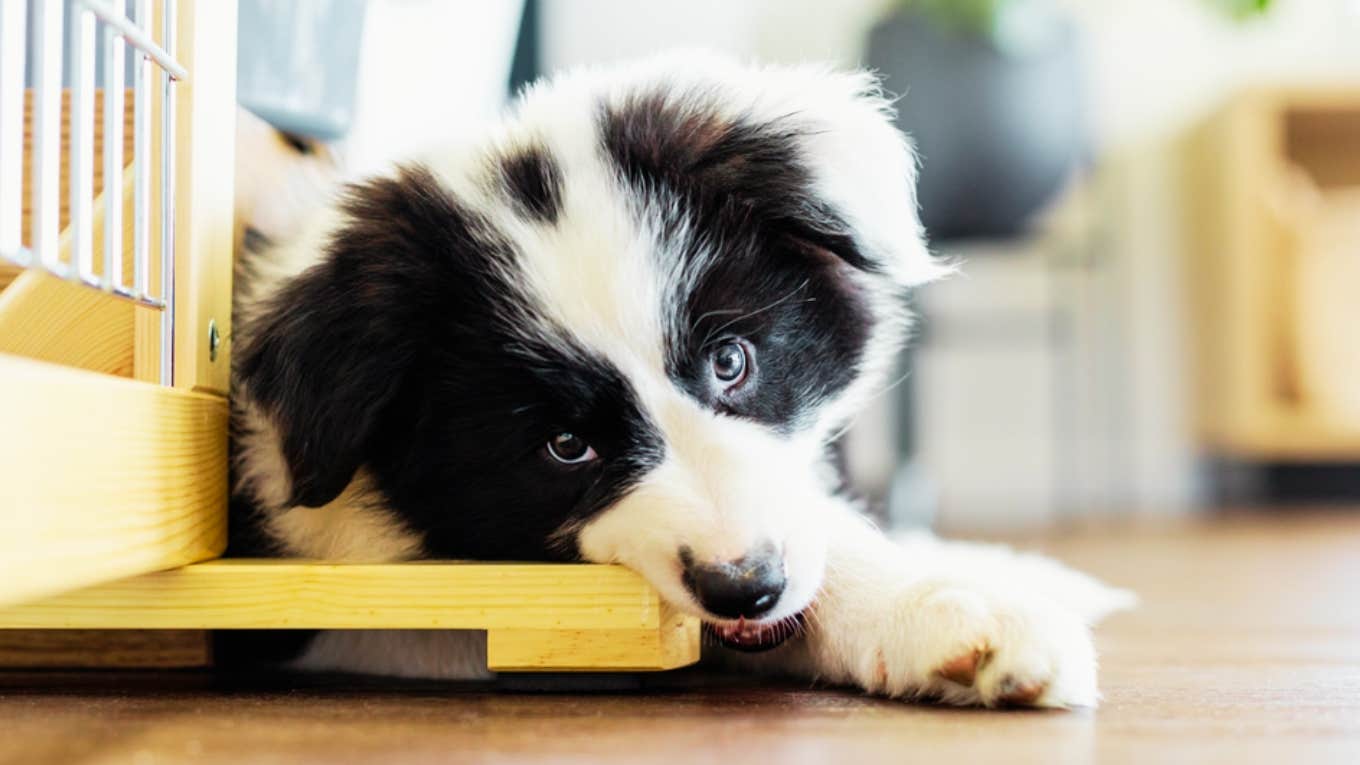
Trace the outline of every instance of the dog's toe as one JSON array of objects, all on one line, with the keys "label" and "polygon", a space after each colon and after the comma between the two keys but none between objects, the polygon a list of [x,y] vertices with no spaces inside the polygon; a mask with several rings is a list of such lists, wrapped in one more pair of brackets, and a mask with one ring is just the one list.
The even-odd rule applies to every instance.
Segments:
[{"label": "dog's toe", "polygon": [[1032,706],[1042,697],[1048,686],[1047,681],[1023,680],[1013,676],[1006,676],[1000,682],[996,700],[1000,705],[1019,706]]}]

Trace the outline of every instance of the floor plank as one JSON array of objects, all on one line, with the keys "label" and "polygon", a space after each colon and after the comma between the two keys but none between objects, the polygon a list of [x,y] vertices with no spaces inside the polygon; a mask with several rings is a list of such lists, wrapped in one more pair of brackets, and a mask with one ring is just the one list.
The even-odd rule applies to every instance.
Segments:
[{"label": "floor plank", "polygon": [[1360,510],[1071,531],[1029,541],[1143,595],[1142,608],[1116,617],[1100,630],[1105,703],[1099,710],[1070,713],[984,712],[896,704],[832,690],[706,682],[669,675],[642,691],[587,694],[496,693],[477,688],[359,683],[342,679],[235,683],[195,674],[101,675],[12,674],[0,678],[0,763],[204,762],[209,763],[509,762],[536,759],[598,763],[749,761],[791,763],[892,761],[1046,763],[1077,762],[1360,762],[1360,516]]}]

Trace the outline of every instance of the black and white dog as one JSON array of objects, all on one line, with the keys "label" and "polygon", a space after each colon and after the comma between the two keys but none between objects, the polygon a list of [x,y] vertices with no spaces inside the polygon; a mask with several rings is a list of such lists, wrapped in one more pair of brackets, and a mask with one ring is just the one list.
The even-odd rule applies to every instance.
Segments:
[{"label": "black and white dog", "polygon": [[[827,447],[866,401],[883,391],[908,325],[901,294],[950,270],[928,254],[914,209],[914,156],[871,75],[814,68],[754,68],[700,54],[564,75],[527,90],[511,115],[486,136],[351,186],[296,234],[243,261],[238,289],[233,422],[236,520],[260,551],[343,560],[384,561],[427,557],[611,562],[639,571],[672,605],[703,618],[719,644],[743,650],[736,665],[859,686],[872,693],[961,704],[1092,705],[1098,698],[1090,623],[1130,597],[1044,559],[920,536],[890,541],[839,494]],[[313,639],[295,666],[412,676],[485,677],[483,636],[456,632],[334,632]]]}]

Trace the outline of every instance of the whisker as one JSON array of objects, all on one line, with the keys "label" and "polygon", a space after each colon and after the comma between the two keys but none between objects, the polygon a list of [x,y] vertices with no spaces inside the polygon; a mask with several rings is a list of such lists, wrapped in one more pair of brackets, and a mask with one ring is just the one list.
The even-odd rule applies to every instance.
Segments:
[{"label": "whisker", "polygon": [[[865,404],[875,400],[899,386],[911,376],[913,370],[907,370],[900,377],[864,399]],[[855,416],[851,417],[843,427],[833,435],[827,439],[826,443],[833,443],[850,430],[864,412],[865,407],[861,406]]]},{"label": "whisker", "polygon": [[[783,297],[765,306],[738,316],[719,326],[707,333],[700,347],[706,347],[716,334],[738,322],[758,315],[770,310],[782,304],[807,287],[810,283],[810,279],[806,279]],[[706,316],[719,312],[709,312]]]}]

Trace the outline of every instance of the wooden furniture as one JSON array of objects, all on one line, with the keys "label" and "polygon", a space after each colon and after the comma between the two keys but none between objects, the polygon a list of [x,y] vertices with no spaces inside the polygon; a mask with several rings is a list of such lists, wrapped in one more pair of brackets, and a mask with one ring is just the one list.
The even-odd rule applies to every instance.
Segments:
[{"label": "wooden furniture", "polygon": [[1198,432],[1207,449],[1227,456],[1266,461],[1360,459],[1360,365],[1355,354],[1360,347],[1360,229],[1345,223],[1360,214],[1360,90],[1350,88],[1260,90],[1240,94],[1197,126],[1183,142],[1184,226],[1194,315]]},{"label": "wooden furniture", "polygon": [[[49,76],[60,68],[61,3],[34,4],[40,84],[24,93],[22,57],[27,3],[4,3],[0,18],[0,126],[18,125],[14,104],[23,104],[23,143],[0,136],[0,255],[0,328],[0,663],[34,665],[200,665],[209,659],[205,630],[247,628],[486,629],[489,665],[498,670],[661,670],[693,663],[699,656],[699,622],[669,609],[643,579],[622,567],[427,563],[355,566],[321,562],[216,560],[226,546],[228,385],[230,363],[235,123],[235,2],[137,0],[138,21],[105,17],[120,12],[112,4],[76,1],[73,44],[87,44],[77,86],[63,94]],[[166,53],[162,68],[183,67],[179,82],[124,91],[92,88],[94,37],[120,25],[129,45],[141,29]],[[173,238],[160,247],[161,215],[173,216]],[[146,268],[146,292],[114,294],[138,281]],[[151,204],[168,187],[166,206]]]}]

